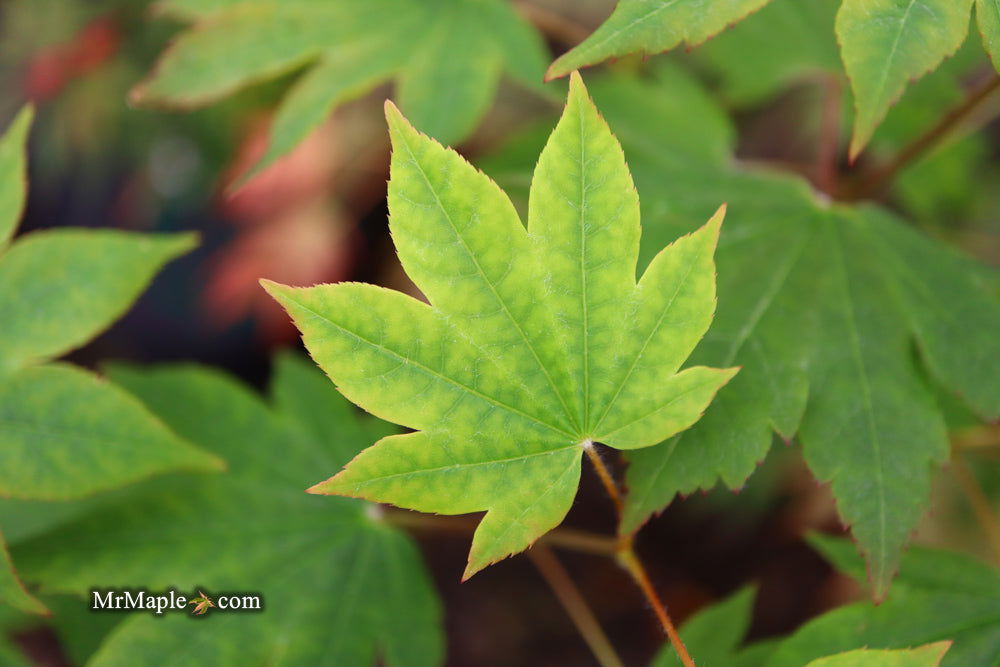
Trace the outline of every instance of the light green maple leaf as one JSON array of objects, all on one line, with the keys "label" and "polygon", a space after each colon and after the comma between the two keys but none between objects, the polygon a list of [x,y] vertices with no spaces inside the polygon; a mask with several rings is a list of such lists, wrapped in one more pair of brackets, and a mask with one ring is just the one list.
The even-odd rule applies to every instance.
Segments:
[{"label": "light green maple leaf", "polygon": [[[713,366],[742,365],[742,372],[718,394],[699,423],[660,446],[626,453],[630,461],[622,531],[634,531],[678,495],[712,487],[719,481],[738,489],[768,452],[775,431],[787,440],[797,436],[811,470],[820,480],[832,483],[839,511],[868,558],[877,595],[885,593],[909,535],[926,507],[934,464],[945,461],[949,446],[942,416],[929,388],[926,373],[965,400],[982,419],[1000,418],[1000,338],[1000,302],[997,273],[926,237],[879,207],[830,205],[798,177],[742,166],[731,158],[735,134],[725,114],[688,75],[664,62],[641,78],[620,74],[593,79],[590,89],[621,140],[644,205],[643,264],[664,244],[696,227],[722,197],[730,209],[717,252],[719,307],[711,328],[690,361]],[[517,141],[507,154],[490,159],[486,167],[523,200],[528,196],[516,186],[526,183],[533,163],[531,141]],[[529,138],[537,143],[542,133],[534,131]]]},{"label": "light green maple leaf", "polygon": [[[415,544],[402,532],[380,519],[378,508],[358,500],[321,498],[302,492],[317,471],[339,467],[370,442],[395,430],[386,424],[360,415],[310,362],[285,354],[276,360],[271,403],[223,373],[191,365],[147,369],[112,367],[109,375],[140,398],[179,435],[228,460],[228,471],[211,475],[177,475],[143,484],[97,510],[13,546],[26,579],[46,591],[87,595],[94,587],[205,590],[218,606],[221,592],[261,593],[264,613],[237,613],[213,609],[207,622],[196,622],[190,613],[128,615],[104,640],[87,663],[92,667],[161,663],[165,655],[176,664],[245,665],[276,664],[309,667],[366,667],[377,661],[390,667],[432,667],[443,662],[442,608]],[[81,601],[76,601],[77,613],[91,614]]]},{"label": "light green maple leaf", "polygon": [[403,294],[364,284],[324,285],[300,289],[264,283],[295,320],[313,357],[347,397],[375,415],[418,431],[386,438],[358,456],[340,473],[311,491],[354,496],[429,512],[452,514],[487,511],[475,534],[465,576],[526,547],[564,518],[576,494],[583,451],[597,441],[622,450],[652,446],[695,422],[718,389],[736,372],[697,366],[677,372],[712,320],[715,302],[713,253],[722,218],[721,210],[707,225],[660,252],[637,283],[635,273],[640,231],[638,200],[621,149],[590,100],[578,75],[573,75],[568,104],[539,159],[532,182],[527,230],[503,191],[455,153],[416,131],[390,103],[386,109],[393,146],[389,192],[390,227],[403,268],[430,301],[429,305]]},{"label": "light green maple leaf", "polygon": [[717,0],[707,3],[702,0],[619,0],[613,14],[588,38],[552,63],[547,73],[547,78],[561,77],[574,70],[612,58],[638,51],[653,54],[668,50],[680,45],[696,46],[765,5],[771,0]]},{"label": "light green maple leaf", "polygon": [[502,0],[370,0],[360,3],[343,0],[217,0],[211,3],[167,0],[158,6],[164,11],[195,22],[164,54],[151,76],[134,90],[132,98],[145,104],[186,108],[207,104],[249,84],[306,66],[284,98],[271,127],[269,148],[258,169],[272,162],[295,146],[339,104],[365,94],[384,81],[396,80],[399,105],[426,131],[446,143],[463,139],[473,130],[490,105],[502,73],[506,72],[520,82],[538,88],[544,68],[545,50],[539,35]]},{"label": "light green maple leaf", "polygon": [[[994,664],[1000,652],[1000,576],[994,567],[957,553],[915,546],[903,557],[898,580],[882,604],[859,602],[836,608],[808,622],[781,643],[766,663],[766,667],[798,667],[823,656],[859,648],[886,649],[902,649],[934,642],[951,641],[952,645],[941,662],[941,667],[959,667]],[[848,541],[818,536],[810,540],[837,569],[863,584],[867,582],[866,568]]]},{"label": "light green maple leaf", "polygon": [[[32,114],[28,108],[20,113],[0,141],[0,460],[0,496],[25,499],[65,500],[78,498],[135,481],[166,470],[218,467],[218,459],[179,440],[129,394],[83,370],[68,365],[44,363],[87,342],[123,314],[163,264],[189,249],[194,241],[189,235],[155,236],[112,231],[60,229],[30,233],[9,244],[27,196],[25,145]],[[18,583],[4,544],[0,540],[0,600],[27,611],[42,612],[45,608]]]},{"label": "light green maple leaf", "polygon": [[938,667],[945,654],[951,646],[951,642],[943,641],[912,649],[881,650],[875,649],[860,649],[818,659],[812,661],[805,667]]}]

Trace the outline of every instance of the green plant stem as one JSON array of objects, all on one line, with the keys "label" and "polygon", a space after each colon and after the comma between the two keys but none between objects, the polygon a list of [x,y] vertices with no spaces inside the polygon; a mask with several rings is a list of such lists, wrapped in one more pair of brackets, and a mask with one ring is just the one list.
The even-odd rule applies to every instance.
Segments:
[{"label": "green plant stem", "polygon": [[601,667],[623,667],[623,662],[617,654],[589,606],[563,566],[549,547],[540,541],[527,551],[528,556],[554,593]]},{"label": "green plant stem", "polygon": [[[642,562],[634,551],[632,536],[624,536],[618,541],[617,560],[629,574],[638,586],[647,600],[679,657],[684,667],[696,667],[674,625],[664,604],[657,593]],[[610,472],[591,442],[586,442],[584,448],[616,509],[620,521],[624,505],[621,493]]]},{"label": "green plant stem", "polygon": [[[467,534],[474,532],[478,523],[478,519],[462,517],[448,517],[387,508],[383,510],[383,519],[394,526],[419,530],[431,530]],[[578,552],[603,556],[615,556],[618,541],[613,538],[569,528],[556,528],[540,538],[536,543]]]},{"label": "green plant stem", "polygon": [[971,91],[965,100],[949,111],[933,126],[902,149],[886,163],[863,176],[839,198],[848,201],[869,198],[879,195],[895,178],[897,174],[923,154],[938,144],[967,119],[974,111],[1000,88],[1000,74],[993,72],[986,80]]},{"label": "green plant stem", "polygon": [[965,461],[961,452],[957,448],[953,448],[951,464],[952,470],[973,511],[979,523],[983,529],[990,543],[996,563],[1000,566],[1000,522],[997,518],[988,499],[980,487],[978,482]]}]

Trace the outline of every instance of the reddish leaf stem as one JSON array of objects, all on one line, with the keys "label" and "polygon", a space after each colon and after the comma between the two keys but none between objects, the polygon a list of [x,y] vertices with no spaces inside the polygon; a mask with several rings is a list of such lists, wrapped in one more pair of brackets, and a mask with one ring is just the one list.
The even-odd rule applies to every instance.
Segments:
[{"label": "reddish leaf stem", "polygon": [[923,154],[935,146],[966,120],[978,107],[1000,89],[1000,75],[994,72],[987,79],[972,90],[965,100],[950,110],[934,125],[902,149],[889,161],[861,178],[854,187],[845,192],[841,198],[847,200],[856,200],[877,196],[893,181],[897,174]]},{"label": "reddish leaf stem", "polygon": [[653,609],[661,625],[678,655],[684,667],[696,667],[694,662],[688,653],[684,644],[673,624],[665,606],[657,594],[641,561],[632,549],[631,540],[627,540],[627,547],[619,552],[619,561],[629,573],[640,588]]},{"label": "reddish leaf stem", "polygon": [[951,443],[954,450],[982,449],[1000,447],[1000,424],[987,424],[970,427],[951,433]]},{"label": "reddish leaf stem", "polygon": [[598,663],[603,667],[622,667],[623,663],[614,649],[589,606],[563,566],[552,551],[544,543],[538,542],[526,552],[541,575],[546,581],[592,652]]},{"label": "reddish leaf stem", "polygon": [[[638,586],[653,610],[679,657],[684,667],[696,667],[674,625],[664,604],[656,592],[644,566],[634,550],[631,536],[626,536],[619,539],[617,560],[629,574]],[[592,442],[586,441],[583,446],[601,481],[615,506],[620,521],[623,510],[622,495],[610,472],[601,459]]]},{"label": "reddish leaf stem", "polygon": [[617,485],[610,472],[601,459],[599,453],[595,448],[592,442],[588,440],[584,443],[583,447],[593,466],[615,507],[618,519],[621,519],[624,509],[622,497]]}]

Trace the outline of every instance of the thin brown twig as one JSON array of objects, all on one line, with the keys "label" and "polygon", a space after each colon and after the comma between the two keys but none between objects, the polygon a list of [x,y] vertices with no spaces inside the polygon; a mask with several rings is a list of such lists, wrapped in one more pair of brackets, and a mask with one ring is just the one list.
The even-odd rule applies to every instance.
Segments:
[{"label": "thin brown twig", "polygon": [[962,456],[961,450],[953,449],[952,458],[952,470],[973,511],[979,523],[984,530],[990,543],[996,562],[1000,566],[1000,522],[995,514],[989,501],[980,487],[978,482]]},{"label": "thin brown twig", "polygon": [[547,583],[599,663],[603,667],[623,667],[623,663],[614,649],[589,606],[563,566],[552,551],[544,543],[537,543],[526,553]]},{"label": "thin brown twig", "polygon": [[951,434],[951,443],[953,448],[958,450],[979,449],[1000,447],[1000,424],[986,424],[971,427],[959,430]]},{"label": "thin brown twig", "polygon": [[835,75],[822,76],[820,81],[823,95],[819,133],[819,138],[814,177],[816,185],[819,190],[832,196],[837,191],[837,174],[838,168],[841,97],[841,82]]},{"label": "thin brown twig", "polygon": [[[471,517],[449,517],[385,508],[384,517],[387,522],[400,527],[422,530],[433,530],[452,533],[469,534],[476,529],[479,519]],[[617,542],[614,538],[569,528],[556,528],[540,538],[536,544],[545,544],[564,549],[600,556],[614,556],[617,552]]]},{"label": "thin brown twig", "polygon": [[591,31],[585,27],[564,16],[546,8],[523,0],[516,0],[515,5],[516,10],[528,21],[533,24],[545,35],[566,46],[574,46],[583,41],[590,35]]},{"label": "thin brown twig", "polygon": [[902,149],[886,163],[860,179],[855,187],[843,194],[842,199],[853,200],[873,197],[882,192],[900,171],[937,144],[959,126],[984,102],[1000,89],[1000,75],[994,72],[983,82],[971,91],[965,100],[950,110],[934,125]]},{"label": "thin brown twig", "polygon": [[[634,550],[632,536],[626,536],[620,539],[618,547],[618,561],[634,580],[650,605],[678,655],[684,667],[695,667],[695,663],[690,656],[671,619],[665,605],[657,594],[644,566]],[[611,474],[590,441],[583,444],[585,450],[615,507],[620,519],[623,509],[623,503],[620,491]]]}]

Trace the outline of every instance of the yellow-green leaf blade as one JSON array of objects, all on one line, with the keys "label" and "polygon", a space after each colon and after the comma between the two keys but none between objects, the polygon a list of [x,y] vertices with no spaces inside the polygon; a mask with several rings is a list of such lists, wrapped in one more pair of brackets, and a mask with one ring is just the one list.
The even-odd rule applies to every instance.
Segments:
[{"label": "yellow-green leaf blade", "polygon": [[501,427],[515,421],[543,433],[567,434],[535,410],[519,385],[504,384],[505,374],[498,371],[449,322],[425,304],[398,292],[354,282],[297,289],[265,282],[268,291],[288,310],[304,335],[304,340],[313,357],[348,398],[377,416],[414,429],[432,429],[444,419],[475,424],[483,420]]},{"label": "yellow-green leaf blade", "polygon": [[549,291],[544,297],[554,317],[555,340],[562,346],[565,363],[574,380],[568,400],[584,433],[590,434],[613,391],[613,380],[623,323],[634,289],[640,230],[638,197],[619,144],[590,99],[578,74],[571,76],[569,96],[565,110],[541,154],[533,176],[529,200],[528,231],[533,238],[544,267],[542,278]]},{"label": "yellow-green leaf blade", "polygon": [[523,384],[532,397],[528,401],[540,409],[550,423],[569,429],[575,420],[569,408],[571,390],[558,342],[536,333],[552,327],[550,314],[536,307],[543,297],[540,264],[526,231],[508,197],[492,181],[452,151],[421,134],[391,105],[387,105],[387,118],[393,147],[389,196],[390,228],[403,268],[431,302],[509,375],[511,384]]},{"label": "yellow-green leaf blade", "polygon": [[619,449],[637,449],[652,446],[688,428],[698,421],[720,388],[728,382],[739,369],[720,369],[698,366],[688,368],[656,384],[645,384],[646,391],[625,398],[632,404],[628,409],[614,409],[604,424],[604,430],[598,430],[597,440]]},{"label": "yellow-green leaf blade", "polygon": [[691,369],[663,380],[664,373],[676,373],[706,332],[713,318],[715,304],[714,253],[724,212],[721,208],[712,220],[695,233],[681,238],[660,252],[647,269],[635,290],[635,297],[625,316],[631,326],[623,327],[626,334],[620,344],[622,350],[612,384],[613,392],[595,423],[596,439],[620,448],[636,448],[656,444],[696,422],[718,388],[732,377],[733,372],[714,369]]},{"label": "yellow-green leaf blade", "polygon": [[563,76],[573,70],[636,51],[653,54],[665,51],[680,45],[696,46],[752,12],[764,6],[770,0],[722,0],[706,4],[700,0],[620,0],[611,16],[588,38],[555,61],[548,70],[547,79]]},{"label": "yellow-green leaf blade", "polygon": [[[622,447],[648,446],[692,423],[732,371],[702,368],[675,373],[712,317],[714,288],[711,258],[719,221],[667,253],[644,290],[634,280],[639,238],[638,202],[620,147],[591,102],[578,75],[573,77],[568,105],[541,156],[533,184],[527,231],[503,191],[455,154],[418,132],[390,105],[387,114],[394,148],[389,193],[390,225],[405,270],[430,300],[430,306],[396,292],[353,283],[298,289],[264,283],[295,319],[314,358],[346,396],[371,412],[421,432],[384,438],[312,491],[361,497],[439,513],[487,512],[474,537],[466,576],[527,546],[562,520],[576,495],[583,449],[591,445],[599,416],[611,413],[609,444]],[[640,331],[664,349],[644,357],[638,345],[627,360],[621,343],[630,339],[629,309],[635,304],[642,312]],[[653,395],[662,402],[652,407],[640,397]],[[618,385],[628,389],[613,400]],[[631,378],[626,360],[638,370]]]},{"label": "yellow-green leaf blade", "polygon": [[860,649],[811,661],[806,667],[937,667],[952,644],[949,640],[911,649],[884,650],[872,649]]},{"label": "yellow-green leaf blade", "polygon": [[836,18],[836,31],[844,63],[854,95],[856,112],[850,153],[853,158],[863,149],[892,104],[900,97],[909,81],[921,77],[938,66],[943,59],[957,51],[966,37],[973,0],[844,0]]},{"label": "yellow-green leaf blade", "polygon": [[579,445],[535,434],[497,433],[486,436],[471,433],[458,435],[425,431],[385,438],[359,455],[338,475],[310,489],[314,493],[344,495],[375,500],[427,512],[453,514],[487,511],[475,534],[465,578],[470,576],[484,567],[522,550],[559,523],[568,511],[576,494],[583,451]]}]

